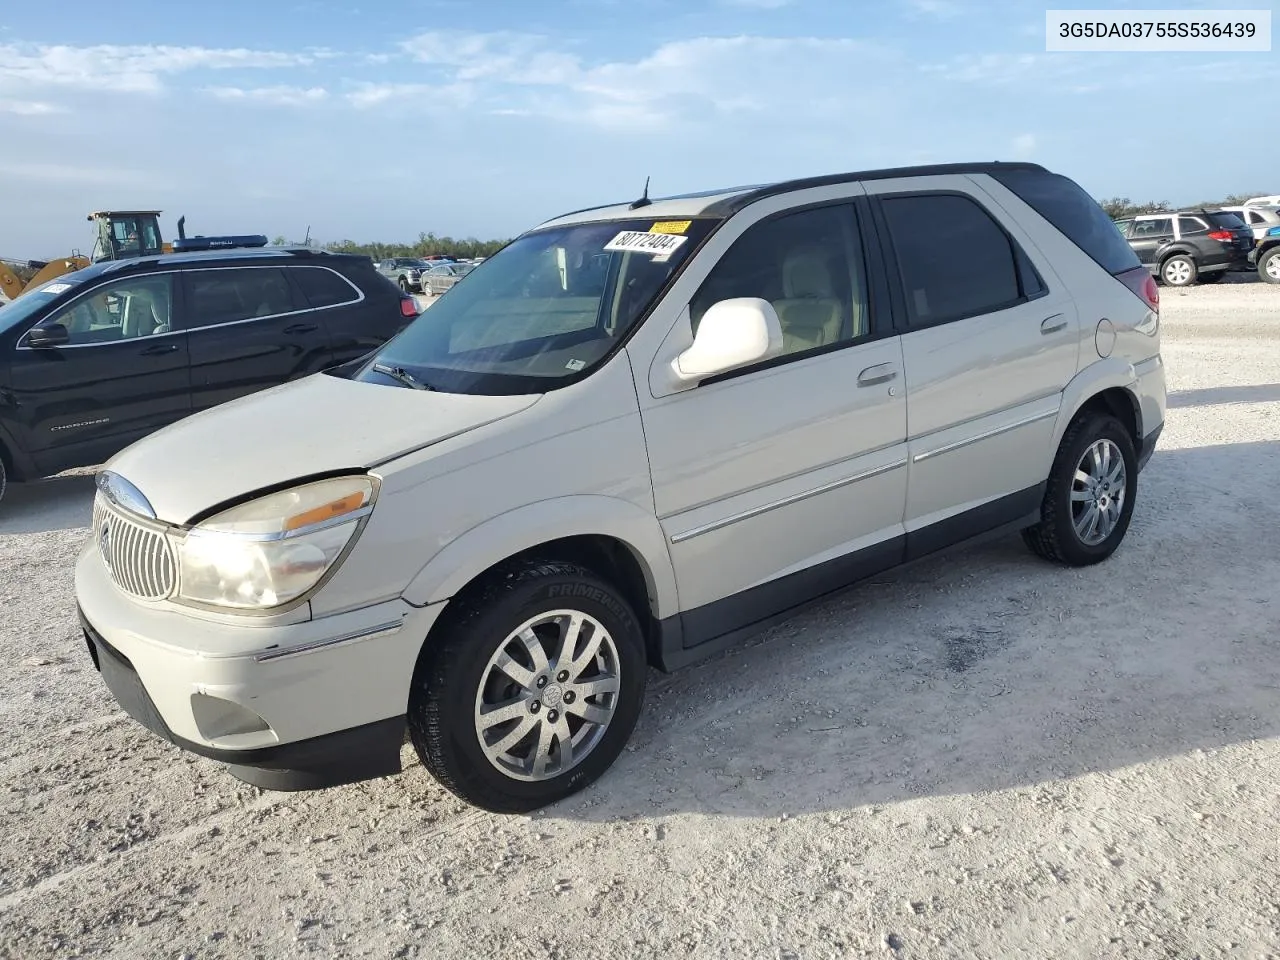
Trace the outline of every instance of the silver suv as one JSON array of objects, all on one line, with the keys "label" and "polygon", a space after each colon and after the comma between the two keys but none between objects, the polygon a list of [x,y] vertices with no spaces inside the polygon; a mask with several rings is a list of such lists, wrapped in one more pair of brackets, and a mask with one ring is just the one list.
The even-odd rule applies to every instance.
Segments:
[{"label": "silver suv", "polygon": [[1143,468],[1162,430],[1166,401],[1156,284],[1103,212],[1074,182],[1035,165],[991,163],[878,170],[588,209],[556,218],[520,236],[378,351],[353,363],[193,416],[124,450],[100,476],[91,537],[76,565],[76,592],[89,652],[120,704],[151,730],[188,750],[231,764],[234,775],[268,789],[308,789],[396,773],[407,734],[429,772],[460,797],[492,811],[527,811],[570,795],[602,775],[621,752],[639,716],[650,665],[670,671],[724,649],[791,610],[860,579],[997,529],[1017,530],[1037,555],[1073,567],[1106,560],[1126,536]]}]

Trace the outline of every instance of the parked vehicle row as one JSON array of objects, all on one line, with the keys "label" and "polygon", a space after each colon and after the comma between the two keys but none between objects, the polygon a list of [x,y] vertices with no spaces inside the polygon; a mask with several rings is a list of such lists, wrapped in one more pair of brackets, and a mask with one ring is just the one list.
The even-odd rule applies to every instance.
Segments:
[{"label": "parked vehicle row", "polygon": [[1256,270],[1263,281],[1280,283],[1280,260],[1274,250],[1280,242],[1280,208],[1251,203],[1246,205],[1211,210],[1197,209],[1137,216],[1115,220],[1116,227],[1151,273],[1167,285],[1177,287],[1220,281],[1228,272]]},{"label": "parked vehicle row", "polygon": [[600,777],[623,751],[641,710],[650,665],[670,671],[725,649],[792,609],[857,580],[994,530],[1018,530],[1036,555],[1072,567],[1106,560],[1126,536],[1142,470],[1162,431],[1166,402],[1156,282],[1101,209],[1075,182],[1030,163],[989,163],[877,170],[587,209],[553,219],[518,237],[381,348],[344,365],[198,414],[132,445],[100,472],[91,538],[76,563],[75,588],[88,654],[121,707],[163,739],[231,765],[235,776],[269,789],[310,789],[397,773],[407,732],[427,771],[465,800],[494,811],[526,811],[570,795]]},{"label": "parked vehicle row", "polygon": [[368,257],[316,252],[306,248],[256,248],[163,255],[98,263],[63,275],[0,309],[0,496],[9,480],[31,480],[75,467],[98,464],[146,434],[218,404],[364,356],[401,330],[418,312],[412,297],[402,296],[375,271]]},{"label": "parked vehicle row", "polygon": [[[418,292],[438,295],[451,287],[455,281],[485,258],[458,259],[439,256],[424,258],[394,258],[378,261],[376,265],[378,272],[390,279],[404,292]],[[437,282],[428,282],[431,277],[439,278]]]}]

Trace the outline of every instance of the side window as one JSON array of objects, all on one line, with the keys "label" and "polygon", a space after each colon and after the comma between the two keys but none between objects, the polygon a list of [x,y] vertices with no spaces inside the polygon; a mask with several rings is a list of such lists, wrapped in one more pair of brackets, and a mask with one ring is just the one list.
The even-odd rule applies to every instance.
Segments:
[{"label": "side window", "polygon": [[1208,233],[1208,226],[1204,221],[1196,217],[1181,216],[1177,218],[1179,231],[1182,236],[1204,233]]},{"label": "side window", "polygon": [[171,332],[172,284],[171,275],[166,275],[133,278],[103,285],[77,300],[69,307],[46,321],[63,324],[68,329],[70,345],[111,343]]},{"label": "side window", "polygon": [[1028,290],[1027,268],[1032,266],[1007,233],[978,202],[966,196],[943,194],[885,197],[881,202],[903,286],[909,322],[914,327],[925,327],[1001,310],[1030,298],[1044,289],[1037,276]]},{"label": "side window", "polygon": [[784,354],[800,353],[835,343],[852,341],[870,334],[864,262],[853,209],[848,206],[833,206],[799,212],[760,222],[747,230],[720,259],[691,301],[690,308],[694,332],[707,309],[718,301],[740,297],[756,297],[770,301],[777,312],[783,332]]},{"label": "side window", "polygon": [[1129,238],[1135,221],[1129,220],[1121,220],[1115,222],[1115,225],[1122,237]]},{"label": "side window", "polygon": [[1264,217],[1259,213],[1255,211],[1245,211],[1247,216],[1249,225],[1254,225],[1264,223]]},{"label": "side window", "polygon": [[359,300],[361,294],[351,283],[332,270],[319,267],[289,267],[289,271],[293,275],[311,307],[316,308],[334,306]]},{"label": "side window", "polygon": [[298,309],[286,277],[281,268],[233,268],[190,271],[186,273],[190,321],[189,326],[194,328],[240,321],[292,312]]},{"label": "side window", "polygon": [[1147,239],[1173,236],[1172,218],[1156,218],[1136,221],[1133,233],[1133,239]]}]

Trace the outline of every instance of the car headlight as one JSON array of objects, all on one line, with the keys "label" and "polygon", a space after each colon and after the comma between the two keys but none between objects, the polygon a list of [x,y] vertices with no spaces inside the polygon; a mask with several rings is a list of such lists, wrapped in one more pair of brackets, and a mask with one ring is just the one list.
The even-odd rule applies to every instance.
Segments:
[{"label": "car headlight", "polygon": [[284,605],[313,589],[335,566],[354,539],[372,508],[378,481],[368,476],[349,476],[309,483],[270,494],[232,508],[198,524],[177,542],[179,577],[178,598],[190,602],[244,610],[266,610]]}]

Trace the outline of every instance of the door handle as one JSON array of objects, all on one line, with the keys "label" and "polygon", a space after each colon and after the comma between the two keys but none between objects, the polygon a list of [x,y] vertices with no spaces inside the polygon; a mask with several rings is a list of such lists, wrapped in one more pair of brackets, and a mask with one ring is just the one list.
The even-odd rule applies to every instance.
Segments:
[{"label": "door handle", "polygon": [[286,327],[283,332],[290,334],[298,334],[314,332],[318,329],[318,325],[313,323],[298,323]]},{"label": "door handle", "polygon": [[172,353],[178,350],[178,345],[173,343],[167,344],[155,344],[147,347],[140,351],[140,356],[154,356]]},{"label": "door handle", "polygon": [[1042,334],[1047,335],[1055,333],[1065,329],[1068,325],[1067,319],[1060,314],[1049,317],[1042,321],[1041,326],[1041,330]]},{"label": "door handle", "polygon": [[897,375],[897,369],[893,363],[882,363],[864,369],[858,376],[857,385],[861,387],[875,385],[893,380]]}]

